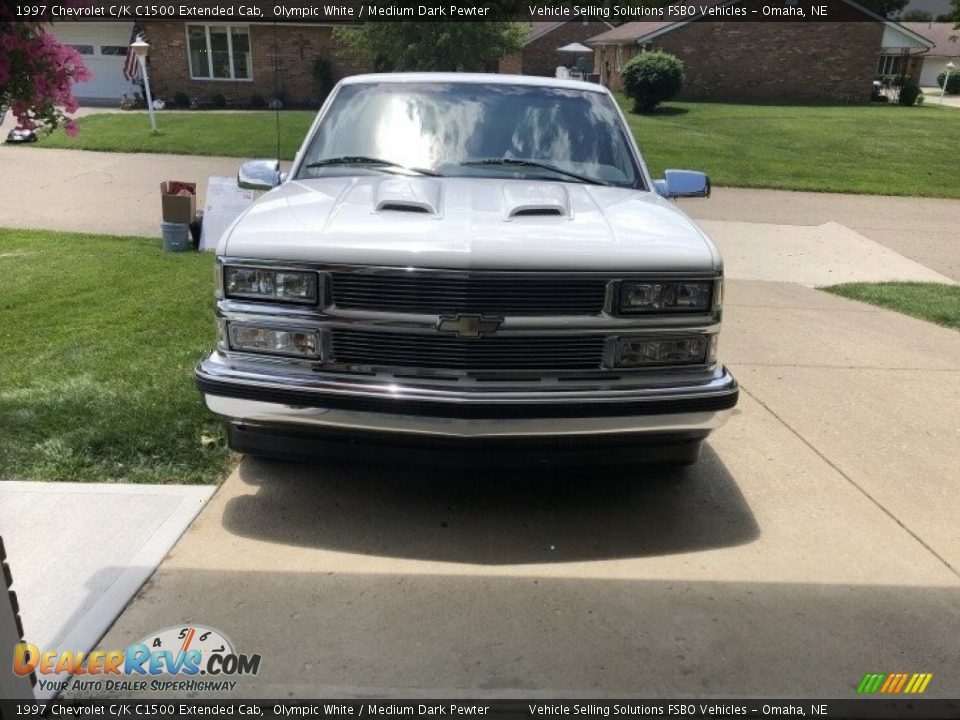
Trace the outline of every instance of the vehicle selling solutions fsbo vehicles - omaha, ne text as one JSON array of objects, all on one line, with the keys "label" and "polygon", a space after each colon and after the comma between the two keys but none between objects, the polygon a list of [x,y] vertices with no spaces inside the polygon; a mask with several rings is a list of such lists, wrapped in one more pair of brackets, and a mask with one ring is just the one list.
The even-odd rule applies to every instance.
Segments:
[{"label": "vehicle selling solutions fsbo vehicles - omaha, ne text", "polygon": [[663,180],[652,181],[619,108],[607,89],[592,83],[506,75],[391,74],[355,76],[339,82],[322,108],[288,174],[274,160],[244,163],[237,178],[242,187],[268,190],[224,234],[217,247],[217,347],[196,368],[196,381],[209,408],[226,420],[231,447],[257,455],[301,455],[326,438],[359,437],[414,446],[413,440],[474,446],[493,440],[524,446],[625,446],[643,457],[679,462],[696,461],[703,438],[722,423],[738,400],[737,382],[716,359],[723,290],[722,261],[713,243],[667,198],[709,195],[709,181],[702,173],[668,170]]}]

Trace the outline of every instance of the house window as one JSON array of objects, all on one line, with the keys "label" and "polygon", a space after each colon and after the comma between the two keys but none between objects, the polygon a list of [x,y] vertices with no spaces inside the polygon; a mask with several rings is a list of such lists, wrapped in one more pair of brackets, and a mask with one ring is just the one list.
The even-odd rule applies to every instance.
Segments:
[{"label": "house window", "polygon": [[903,55],[881,55],[879,58],[877,72],[878,75],[898,75],[902,73],[904,65],[904,59]]},{"label": "house window", "polygon": [[622,70],[623,54],[623,49],[622,45],[616,45],[615,58],[615,68],[618,72]]},{"label": "house window", "polygon": [[128,46],[110,45],[102,45],[100,48],[100,54],[104,56],[125,56],[128,50]]},{"label": "house window", "polygon": [[78,44],[73,44],[68,46],[72,48],[82,55],[94,55],[94,48],[92,45]]},{"label": "house window", "polygon": [[197,25],[187,24],[188,52],[191,78],[196,79],[235,80],[252,80],[252,71],[249,30],[248,26],[210,25]]}]

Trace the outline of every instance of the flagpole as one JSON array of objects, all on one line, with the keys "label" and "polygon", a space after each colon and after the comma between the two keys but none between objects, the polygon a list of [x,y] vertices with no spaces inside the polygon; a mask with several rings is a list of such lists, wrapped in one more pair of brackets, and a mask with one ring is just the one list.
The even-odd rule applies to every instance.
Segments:
[{"label": "flagpole", "polygon": [[146,65],[144,57],[140,57],[139,60],[144,78],[145,90],[152,132],[157,132],[157,129],[155,117],[149,78],[147,72]]}]

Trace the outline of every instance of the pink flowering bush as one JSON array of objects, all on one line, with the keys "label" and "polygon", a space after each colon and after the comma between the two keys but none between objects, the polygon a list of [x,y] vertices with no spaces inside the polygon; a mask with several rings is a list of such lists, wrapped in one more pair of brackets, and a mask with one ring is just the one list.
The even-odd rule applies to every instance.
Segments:
[{"label": "pink flowering bush", "polygon": [[17,119],[19,127],[29,129],[43,128],[49,130],[62,126],[69,136],[77,135],[79,127],[66,115],[77,111],[78,104],[72,93],[73,83],[89,80],[91,75],[78,52],[72,48],[61,44],[38,23],[13,21],[9,5],[0,0],[0,106],[7,106]]}]

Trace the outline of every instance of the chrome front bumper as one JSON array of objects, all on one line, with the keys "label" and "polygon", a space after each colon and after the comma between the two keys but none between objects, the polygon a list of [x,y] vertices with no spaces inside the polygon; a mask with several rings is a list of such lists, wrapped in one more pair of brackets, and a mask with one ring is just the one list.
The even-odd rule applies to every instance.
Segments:
[{"label": "chrome front bumper", "polygon": [[654,434],[702,436],[723,424],[738,400],[738,384],[726,368],[720,367],[711,375],[636,387],[615,387],[598,382],[594,387],[497,389],[388,382],[377,378],[345,377],[330,373],[308,373],[286,370],[280,362],[268,369],[238,366],[217,352],[204,357],[195,370],[196,383],[210,409],[232,424],[294,429],[337,430],[459,438],[490,438]]}]

